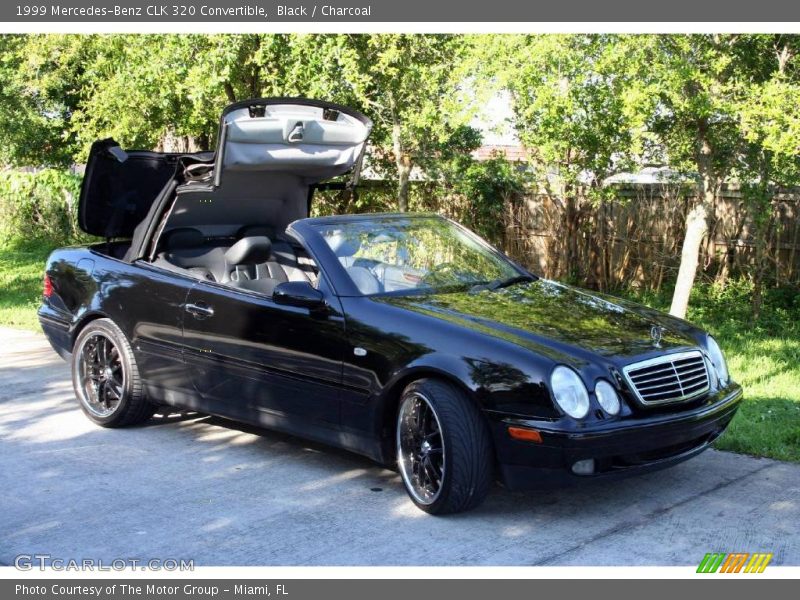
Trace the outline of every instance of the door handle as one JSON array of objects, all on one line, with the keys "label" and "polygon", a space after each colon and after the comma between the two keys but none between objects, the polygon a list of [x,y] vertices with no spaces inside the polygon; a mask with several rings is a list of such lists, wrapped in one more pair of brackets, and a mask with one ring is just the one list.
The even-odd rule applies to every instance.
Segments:
[{"label": "door handle", "polygon": [[202,304],[185,304],[185,311],[190,313],[196,318],[200,319],[204,319],[213,316],[214,312],[213,308],[207,305],[200,303]]}]

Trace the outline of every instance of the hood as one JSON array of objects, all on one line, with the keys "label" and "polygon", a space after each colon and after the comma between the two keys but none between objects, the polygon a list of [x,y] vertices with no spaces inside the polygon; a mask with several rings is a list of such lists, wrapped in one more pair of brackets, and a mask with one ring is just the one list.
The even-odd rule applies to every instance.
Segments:
[{"label": "hood", "polygon": [[[551,281],[541,279],[494,291],[467,292],[410,296],[381,297],[380,301],[451,322],[537,351],[543,346],[568,354],[574,354],[577,349],[605,357],[632,357],[655,352],[698,345],[691,333],[692,327],[684,322],[629,302],[615,300]],[[661,341],[656,345],[650,332],[655,325],[661,328]]]}]

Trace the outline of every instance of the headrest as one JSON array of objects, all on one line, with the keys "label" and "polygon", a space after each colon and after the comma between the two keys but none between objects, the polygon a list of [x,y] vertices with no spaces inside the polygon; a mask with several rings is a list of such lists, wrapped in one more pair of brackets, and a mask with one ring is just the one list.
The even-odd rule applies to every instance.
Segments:
[{"label": "headrest", "polygon": [[228,264],[235,265],[256,264],[265,262],[270,258],[271,252],[271,243],[268,237],[262,236],[252,236],[241,239],[228,249],[225,253],[225,258]]},{"label": "headrest", "polygon": [[340,258],[353,256],[360,249],[360,241],[356,238],[346,237],[341,231],[337,231],[330,236],[326,236],[326,241],[336,256]]},{"label": "headrest", "polygon": [[238,230],[236,236],[238,240],[246,237],[261,236],[267,237],[271,240],[274,240],[276,236],[276,230],[273,226],[267,225],[245,225]]},{"label": "headrest", "polygon": [[177,228],[168,231],[162,236],[163,242],[163,247],[169,250],[174,250],[198,247],[203,245],[205,238],[202,232],[198,229],[187,227]]},{"label": "headrest", "polygon": [[378,293],[382,291],[380,282],[376,278],[369,270],[363,267],[347,267],[347,272],[361,293],[366,295]]}]

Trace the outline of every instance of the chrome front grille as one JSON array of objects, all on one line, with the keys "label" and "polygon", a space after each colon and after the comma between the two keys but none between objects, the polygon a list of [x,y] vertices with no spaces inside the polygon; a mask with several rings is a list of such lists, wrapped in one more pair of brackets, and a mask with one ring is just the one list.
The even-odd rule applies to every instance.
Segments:
[{"label": "chrome front grille", "polygon": [[710,386],[708,370],[703,355],[698,351],[693,351],[666,355],[625,366],[623,371],[628,383],[641,403],[645,405],[653,405],[677,402],[690,399],[707,392]]}]

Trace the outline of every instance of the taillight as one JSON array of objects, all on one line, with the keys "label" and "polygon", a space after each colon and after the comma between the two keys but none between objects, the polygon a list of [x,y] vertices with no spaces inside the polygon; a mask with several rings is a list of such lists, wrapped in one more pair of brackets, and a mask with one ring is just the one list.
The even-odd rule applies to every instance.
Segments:
[{"label": "taillight", "polygon": [[46,272],[43,279],[43,296],[46,298],[50,298],[53,292],[53,288],[51,279]]}]

